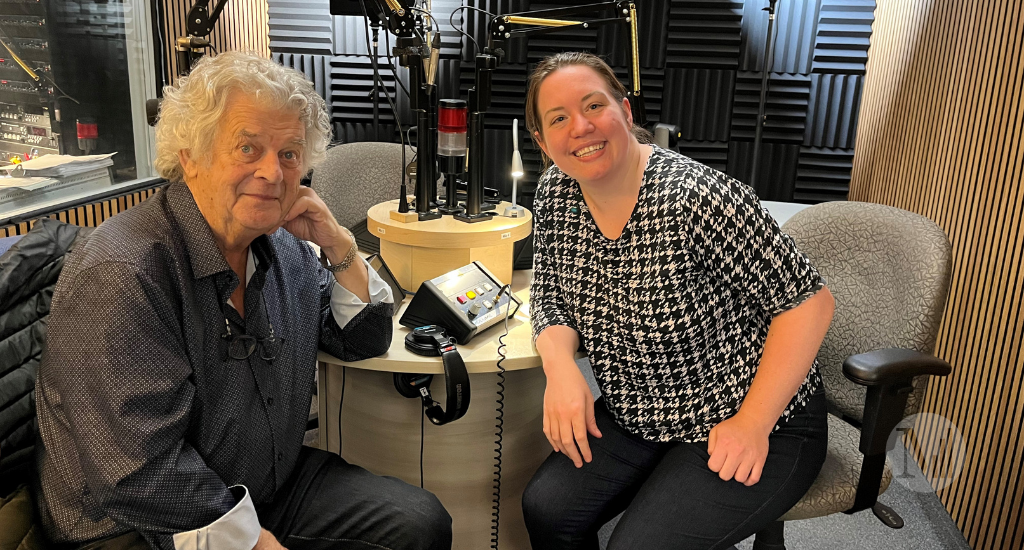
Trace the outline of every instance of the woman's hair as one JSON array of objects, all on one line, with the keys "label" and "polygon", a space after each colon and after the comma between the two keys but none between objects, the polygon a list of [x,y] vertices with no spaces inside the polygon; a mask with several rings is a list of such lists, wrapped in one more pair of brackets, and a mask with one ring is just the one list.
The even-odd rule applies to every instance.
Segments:
[{"label": "woman's hair", "polygon": [[203,57],[194,67],[188,76],[181,78],[175,86],[165,86],[156,129],[156,158],[154,164],[160,176],[170,181],[183,180],[184,173],[178,155],[179,151],[185,149],[209,163],[215,133],[227,106],[227,100],[234,90],[255,99],[267,108],[296,111],[305,128],[305,143],[302,157],[305,169],[309,169],[324,159],[331,136],[331,127],[324,100],[302,74],[254,53],[242,52],[225,52],[218,55]]},{"label": "woman's hair", "polygon": [[[539,89],[543,81],[550,75],[559,69],[572,66],[585,66],[595,71],[605,82],[616,103],[620,105],[623,99],[627,97],[627,91],[606,62],[596,55],[584,52],[563,52],[548,57],[541,61],[535,68],[529,77],[526,104],[526,127],[532,139],[537,142],[536,133],[543,135],[542,124],[538,104]],[[634,137],[642,144],[648,144],[653,143],[653,136],[650,132],[638,125],[634,124],[630,128]],[[551,161],[542,151],[541,153],[545,168],[551,165]]]}]

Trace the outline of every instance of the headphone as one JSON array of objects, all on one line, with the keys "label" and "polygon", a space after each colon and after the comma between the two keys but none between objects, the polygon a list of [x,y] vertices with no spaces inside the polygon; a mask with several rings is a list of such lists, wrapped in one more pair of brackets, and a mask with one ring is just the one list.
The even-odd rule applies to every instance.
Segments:
[{"label": "headphone", "polygon": [[428,325],[414,328],[405,338],[405,348],[412,352],[424,356],[441,356],[445,375],[446,396],[446,406],[443,410],[440,404],[431,397],[429,387],[434,375],[413,373],[394,373],[394,384],[400,394],[408,398],[420,397],[425,415],[434,425],[443,425],[460,418],[467,412],[470,401],[470,385],[469,378],[464,362],[456,348],[455,339],[448,336],[444,328],[436,325]]}]

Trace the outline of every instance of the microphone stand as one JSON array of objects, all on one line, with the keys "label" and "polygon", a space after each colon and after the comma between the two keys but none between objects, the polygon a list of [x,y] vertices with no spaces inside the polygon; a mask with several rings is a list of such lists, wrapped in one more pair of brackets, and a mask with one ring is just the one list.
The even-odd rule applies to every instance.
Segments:
[{"label": "microphone stand", "polygon": [[775,7],[777,0],[768,0],[769,6],[763,10],[768,12],[768,23],[765,41],[765,52],[762,67],[762,76],[758,114],[755,123],[755,133],[753,149],[752,169],[749,184],[755,191],[759,172],[763,128],[766,121],[766,107],[769,78],[774,55],[774,42],[772,38],[775,16]]},{"label": "microphone stand", "polygon": [[372,49],[368,53],[370,57],[373,74],[372,105],[372,109],[374,141],[380,141],[379,134],[379,96],[378,81],[380,80],[377,53],[380,23],[376,18],[370,17],[370,24],[372,31]]}]

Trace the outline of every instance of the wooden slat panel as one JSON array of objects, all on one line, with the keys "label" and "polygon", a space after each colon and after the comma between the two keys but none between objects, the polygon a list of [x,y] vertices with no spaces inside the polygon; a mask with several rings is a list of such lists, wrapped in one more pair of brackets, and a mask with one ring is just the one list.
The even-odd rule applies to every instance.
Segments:
[{"label": "wooden slat panel", "polygon": [[[208,38],[219,53],[231,50],[252,51],[266,57],[270,58],[268,5],[266,0],[230,0],[226,5]],[[165,17],[163,32],[165,51],[165,57],[163,61],[168,72],[170,83],[177,82],[177,62],[174,52],[176,38],[187,35],[185,16],[193,4],[193,0],[162,0]],[[209,6],[212,10],[215,3],[211,2]]]},{"label": "wooden slat panel", "polygon": [[[158,188],[151,188],[99,202],[89,204],[51,214],[47,217],[68,223],[90,227],[95,227],[112,216],[144,201],[158,192]],[[0,227],[0,237],[23,235],[29,230],[34,221]]]},{"label": "wooden slat panel", "polygon": [[[948,418],[963,433],[966,444],[963,470],[950,486],[938,488],[938,495],[973,549],[1024,548],[1024,528],[1019,527],[1024,513],[1024,397],[1024,314],[1024,257],[1024,191],[1021,184],[1024,170],[1024,63],[1024,9],[1020,0],[882,0],[877,3],[851,180],[849,199],[883,203],[918,212],[936,221],[949,235],[954,252],[952,285],[935,352],[955,366],[952,376],[931,380],[923,410]],[[931,456],[940,450],[924,448],[917,457]],[[934,476],[947,464],[930,464]],[[917,426],[926,431],[937,427]]]}]

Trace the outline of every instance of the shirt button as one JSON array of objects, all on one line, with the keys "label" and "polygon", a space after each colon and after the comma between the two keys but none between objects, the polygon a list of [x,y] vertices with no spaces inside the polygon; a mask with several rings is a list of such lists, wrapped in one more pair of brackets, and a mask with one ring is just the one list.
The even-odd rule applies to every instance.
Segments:
[{"label": "shirt button", "polygon": [[280,461],[282,461],[284,456],[283,457],[283,452],[279,452],[277,456],[277,460]]},{"label": "shirt button", "polygon": [[269,397],[266,402],[268,406],[272,406],[274,404],[274,400],[273,397]]}]

